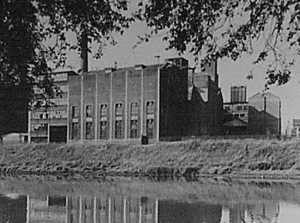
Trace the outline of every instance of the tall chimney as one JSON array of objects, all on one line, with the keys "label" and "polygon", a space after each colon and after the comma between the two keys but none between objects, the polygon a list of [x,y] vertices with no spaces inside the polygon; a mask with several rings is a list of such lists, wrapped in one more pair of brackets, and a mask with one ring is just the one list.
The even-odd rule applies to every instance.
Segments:
[{"label": "tall chimney", "polygon": [[87,31],[83,31],[81,35],[80,43],[81,49],[80,55],[81,61],[81,71],[82,73],[87,72],[88,72],[88,36],[86,32]]}]

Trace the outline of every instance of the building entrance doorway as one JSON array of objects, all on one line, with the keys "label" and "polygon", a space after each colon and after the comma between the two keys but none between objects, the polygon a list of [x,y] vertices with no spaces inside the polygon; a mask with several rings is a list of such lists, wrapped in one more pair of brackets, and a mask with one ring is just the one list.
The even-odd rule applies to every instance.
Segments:
[{"label": "building entrance doorway", "polygon": [[61,143],[66,143],[67,141],[67,126],[50,126],[50,140],[48,141],[52,142]]}]

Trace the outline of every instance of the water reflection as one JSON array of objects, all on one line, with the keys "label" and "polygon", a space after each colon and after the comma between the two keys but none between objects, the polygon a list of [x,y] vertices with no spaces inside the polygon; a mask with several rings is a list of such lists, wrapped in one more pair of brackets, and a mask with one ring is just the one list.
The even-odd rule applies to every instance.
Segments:
[{"label": "water reflection", "polygon": [[300,206],[293,203],[293,208],[289,208],[289,203],[280,201],[266,200],[248,203],[223,203],[195,202],[185,202],[176,200],[158,199],[147,197],[143,197],[135,198],[126,196],[104,195],[102,197],[82,196],[58,196],[14,195],[9,194],[5,195],[0,195],[0,222],[7,223],[101,223],[290,223],[299,221],[293,217],[287,217],[287,213],[292,216],[300,212]]}]

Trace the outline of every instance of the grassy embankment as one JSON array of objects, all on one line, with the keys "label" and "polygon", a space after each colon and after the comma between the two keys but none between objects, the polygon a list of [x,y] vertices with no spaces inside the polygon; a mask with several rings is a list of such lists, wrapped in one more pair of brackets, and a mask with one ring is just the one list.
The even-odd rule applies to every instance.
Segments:
[{"label": "grassy embankment", "polygon": [[195,177],[202,175],[221,175],[226,176],[249,177],[300,178],[300,141],[286,141],[245,139],[243,140],[194,140],[179,142],[167,142],[144,146],[139,145],[119,144],[70,144],[66,145],[52,144],[8,145],[4,145],[0,147],[0,172],[14,174],[71,174],[75,173],[93,175],[93,176],[114,175],[180,176]]}]

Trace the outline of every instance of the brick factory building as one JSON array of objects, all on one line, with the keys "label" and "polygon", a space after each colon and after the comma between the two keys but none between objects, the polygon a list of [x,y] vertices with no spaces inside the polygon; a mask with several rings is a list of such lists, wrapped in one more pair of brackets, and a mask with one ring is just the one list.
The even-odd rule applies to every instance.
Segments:
[{"label": "brick factory building", "polygon": [[[162,140],[179,140],[184,137],[188,136],[211,135],[220,133],[222,118],[222,105],[223,101],[221,92],[218,86],[218,77],[215,63],[207,67],[203,72],[191,75],[189,80],[188,69],[188,61],[182,58],[166,59],[165,64],[143,65],[116,69],[108,68],[97,71],[92,71],[77,75],[73,72],[54,73],[55,82],[62,90],[63,94],[50,99],[57,105],[46,108],[36,109],[30,112],[29,133],[31,142],[66,142],[90,140],[98,141],[107,140],[112,141],[127,140],[140,142],[141,136],[147,136],[150,142]],[[188,89],[190,81],[192,88]]]},{"label": "brick factory building", "polygon": [[187,104],[188,61],[182,58],[176,58],[174,59],[168,59],[164,65],[159,64],[150,66],[138,65],[131,67],[117,69],[109,68],[98,71],[92,71],[80,76],[71,76],[69,83],[69,109],[70,141],[77,140],[121,140],[125,139],[134,140],[139,140],[143,134],[148,137],[150,141],[172,138],[177,138],[185,135]]}]

